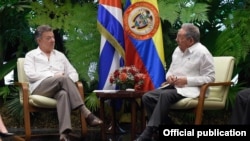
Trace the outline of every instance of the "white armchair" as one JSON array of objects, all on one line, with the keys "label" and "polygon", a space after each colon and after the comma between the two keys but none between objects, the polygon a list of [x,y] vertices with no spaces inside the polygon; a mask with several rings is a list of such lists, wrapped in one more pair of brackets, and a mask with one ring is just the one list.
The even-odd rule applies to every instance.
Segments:
[{"label": "white armchair", "polygon": [[[199,125],[202,123],[203,111],[206,110],[217,110],[222,109],[225,107],[226,101],[228,95],[229,89],[232,84],[231,80],[234,67],[234,63],[235,61],[234,57],[230,56],[221,56],[217,57],[214,57],[215,69],[215,82],[213,83],[208,83],[201,86],[200,95],[199,97],[194,99],[192,98],[186,98],[182,99],[173,105],[172,105],[171,109],[176,110],[194,109],[195,116],[195,120],[194,124]],[[209,93],[208,97],[205,96],[206,92],[209,88]]]},{"label": "white armchair", "polygon": [[[25,139],[26,141],[30,141],[31,139],[31,128],[30,117],[30,113],[35,112],[45,112],[49,110],[51,111],[52,110],[56,111],[56,100],[52,98],[45,97],[40,95],[30,95],[28,81],[24,71],[24,65],[23,67],[24,59],[25,58],[18,58],[17,63],[18,82],[15,82],[16,85],[19,86],[20,101],[23,106],[24,114],[24,121],[25,135]],[[81,125],[81,130],[82,136],[86,136],[87,132],[87,127],[85,119],[82,113],[80,112],[79,111],[80,115]],[[84,97],[83,86],[81,82],[77,82],[76,84],[80,93],[82,98],[84,99]]]}]

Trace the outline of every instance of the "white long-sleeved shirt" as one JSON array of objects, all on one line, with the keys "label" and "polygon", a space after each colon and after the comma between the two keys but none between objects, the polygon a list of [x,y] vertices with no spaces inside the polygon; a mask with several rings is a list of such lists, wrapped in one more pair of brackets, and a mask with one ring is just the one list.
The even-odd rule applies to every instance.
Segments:
[{"label": "white long-sleeved shirt", "polygon": [[173,75],[177,76],[177,78],[182,76],[187,77],[187,85],[183,87],[174,87],[176,88],[178,93],[186,97],[195,98],[199,96],[200,90],[200,86],[206,83],[213,82],[215,81],[215,77],[214,62],[213,57],[206,47],[200,43],[198,42],[184,51],[186,52],[182,52],[179,47],[176,48],[172,56],[172,62],[168,71],[166,74],[166,78],[167,80],[168,76]]},{"label": "white long-sleeved shirt", "polygon": [[49,60],[48,57],[41,51],[39,47],[35,49],[30,51],[25,55],[24,68],[25,73],[28,78],[30,91],[32,93],[37,86],[45,79],[49,77],[53,77],[56,73],[64,73],[65,76],[68,76],[75,82],[79,80],[79,77],[77,72],[75,68],[71,65],[69,61],[64,54],[56,50],[53,50],[50,55],[50,56]]}]

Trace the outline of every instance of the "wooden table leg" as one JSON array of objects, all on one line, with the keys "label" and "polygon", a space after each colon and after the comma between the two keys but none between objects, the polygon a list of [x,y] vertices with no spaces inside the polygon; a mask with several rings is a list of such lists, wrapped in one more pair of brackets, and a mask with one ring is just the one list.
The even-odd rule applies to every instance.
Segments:
[{"label": "wooden table leg", "polygon": [[136,127],[135,123],[136,125],[136,118],[137,120],[136,115],[137,117],[136,110],[136,100],[135,99],[131,99],[131,141],[132,141],[135,139]]},{"label": "wooden table leg", "polygon": [[146,118],[145,120],[146,113],[144,108],[144,104],[143,103],[141,99],[141,131],[142,133],[146,126]]},{"label": "wooden table leg", "polygon": [[[102,98],[100,98],[100,117],[102,121],[103,119],[103,122],[105,121],[104,116],[104,99]],[[103,123],[101,126],[101,137],[103,141],[105,141],[106,137],[105,130],[105,123]]]},{"label": "wooden table leg", "polygon": [[112,103],[111,106],[111,126],[112,126],[111,130],[111,134],[115,135],[116,133],[116,114],[115,107],[116,103],[115,105],[116,102],[110,102]]}]

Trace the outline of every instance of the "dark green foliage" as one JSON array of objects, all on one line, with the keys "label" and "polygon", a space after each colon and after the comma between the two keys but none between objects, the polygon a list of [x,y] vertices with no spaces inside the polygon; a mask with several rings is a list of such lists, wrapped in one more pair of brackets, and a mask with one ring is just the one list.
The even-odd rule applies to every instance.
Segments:
[{"label": "dark green foliage", "polygon": [[[17,2],[13,0],[8,2],[10,3],[6,3],[2,5],[0,5],[0,17],[1,21],[0,26],[0,35],[2,40],[0,40],[0,44],[2,52],[1,57],[6,61],[14,57],[23,55],[23,50],[32,45],[33,44],[32,39],[32,35],[29,29],[29,27],[27,21],[25,17],[26,15],[30,10],[29,4],[27,1]],[[9,55],[11,56],[6,56]]]},{"label": "dark green foliage", "polygon": [[87,94],[85,100],[86,106],[90,109],[92,110],[90,111],[96,111],[94,112],[98,111],[99,107],[100,107],[100,103],[98,97],[97,99],[96,93],[92,92],[91,92]]},{"label": "dark green foliage", "polygon": [[218,40],[217,41],[217,49],[215,53],[217,55],[229,55],[234,56],[237,60],[237,64],[242,61],[244,61],[249,52],[250,48],[250,31],[248,30],[250,21],[249,17],[250,11],[245,9],[241,9],[243,10],[234,11],[231,16],[231,19],[230,17],[226,20],[225,24],[226,28],[220,35]]},{"label": "dark green foliage", "polygon": [[[77,12],[75,12],[74,18],[68,20],[73,21],[70,23],[72,28],[68,30],[68,38],[65,42],[65,46],[68,54],[68,56],[78,71],[82,79],[83,78],[89,82],[91,81],[98,80],[97,72],[97,68],[99,56],[100,42],[100,35],[96,28],[97,14],[97,10],[94,4],[86,4],[82,6],[75,6]],[[81,10],[83,12],[78,12]],[[84,11],[88,11],[89,12],[84,12]]]},{"label": "dark green foliage", "polygon": [[0,87],[0,96],[3,98],[4,102],[5,102],[8,95],[12,93],[11,92],[9,88],[10,87],[4,86],[6,87]]},{"label": "dark green foliage", "polygon": [[225,109],[227,110],[231,110],[235,103],[235,98],[237,93],[241,90],[247,87],[244,87],[244,83],[238,83],[236,84],[231,86],[229,90],[229,92],[226,103]]},{"label": "dark green foliage", "polygon": [[198,22],[203,22],[208,21],[207,13],[209,4],[203,3],[190,2],[190,0],[158,0],[158,3],[160,15],[161,19],[166,20],[168,20],[172,25],[179,24],[187,22],[193,22],[191,23]]},{"label": "dark green foliage", "polygon": [[17,123],[22,123],[23,121],[22,122],[23,118],[23,107],[20,102],[19,95],[19,93],[15,90],[16,91],[15,94],[13,90],[11,93],[12,94],[9,94],[7,99],[5,103],[4,104],[5,109],[8,109],[4,112],[12,117],[17,121],[19,122]]},{"label": "dark green foliage", "polygon": [[223,30],[217,40],[216,45],[216,49],[215,54],[218,55],[230,55],[235,57],[236,59],[236,63],[237,73],[239,73],[239,82],[243,83],[245,87],[249,87],[250,83],[250,74],[249,76],[250,64],[249,60],[250,58],[249,54],[250,48],[250,34],[249,29],[250,19],[248,18],[250,13],[249,9],[250,7],[250,1],[248,1],[236,0],[235,2],[231,4],[231,13],[226,17],[224,18],[226,19],[224,23],[225,27],[225,30]]},{"label": "dark green foliage", "polygon": [[[34,44],[31,32],[30,33],[29,27],[27,21],[25,17],[26,15],[30,10],[29,4],[28,1],[10,0],[12,1],[1,1],[0,6],[0,20],[1,18],[0,27],[0,65],[1,69],[0,74],[0,80],[3,81],[3,76],[4,76],[15,67],[15,62],[16,58],[20,56],[24,56],[24,51],[26,50]],[[3,65],[3,62],[7,63]]]},{"label": "dark green foliage", "polygon": [[8,63],[2,65],[1,69],[0,70],[0,79],[3,79],[6,75],[7,74],[15,68],[17,59],[15,58],[9,61],[8,62]]}]

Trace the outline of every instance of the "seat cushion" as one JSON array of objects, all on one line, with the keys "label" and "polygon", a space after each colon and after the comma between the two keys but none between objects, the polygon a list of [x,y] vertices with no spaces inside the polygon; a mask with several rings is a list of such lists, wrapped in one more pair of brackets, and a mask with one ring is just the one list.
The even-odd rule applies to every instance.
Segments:
[{"label": "seat cushion", "polygon": [[198,99],[196,97],[195,99],[191,98],[184,98],[180,100],[171,106],[171,109],[190,109],[195,107],[198,103]]},{"label": "seat cushion", "polygon": [[34,106],[38,107],[47,108],[56,108],[57,101],[55,99],[39,95],[30,95],[29,98],[29,103]]}]

